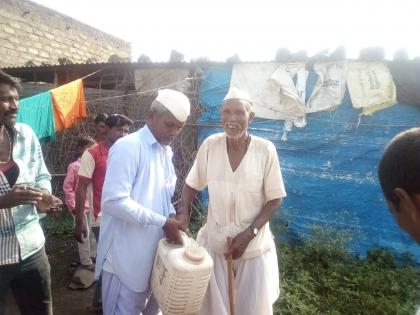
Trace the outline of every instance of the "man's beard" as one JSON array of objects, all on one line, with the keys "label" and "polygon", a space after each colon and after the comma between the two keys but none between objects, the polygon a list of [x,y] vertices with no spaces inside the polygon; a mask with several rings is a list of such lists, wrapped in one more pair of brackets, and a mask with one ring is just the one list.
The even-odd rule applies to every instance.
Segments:
[{"label": "man's beard", "polygon": [[226,131],[227,128],[229,131],[228,125],[232,125],[232,123],[226,123],[223,125],[224,129],[224,134],[225,134],[227,138],[235,140],[239,139],[244,135],[245,135],[247,130],[246,129],[241,132],[240,129],[241,126],[239,124],[235,123],[233,124],[237,126],[238,131],[237,134],[233,135],[228,134]]},{"label": "man's beard", "polygon": [[10,127],[13,127],[15,125],[17,117],[13,117],[12,119],[9,115],[17,115],[18,110],[17,109],[13,109],[6,112],[5,111],[4,117],[5,115],[6,120],[5,124]]}]

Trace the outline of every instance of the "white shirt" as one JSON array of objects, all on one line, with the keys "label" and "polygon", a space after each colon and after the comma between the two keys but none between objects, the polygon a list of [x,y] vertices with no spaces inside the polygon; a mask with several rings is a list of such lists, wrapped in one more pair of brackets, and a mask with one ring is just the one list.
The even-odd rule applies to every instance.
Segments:
[{"label": "white shirt", "polygon": [[158,242],[164,235],[162,228],[168,216],[175,211],[171,203],[177,179],[171,159],[173,155],[171,147],[160,145],[147,126],[138,131],[120,139],[111,147],[102,195],[102,213],[96,272],[97,279],[107,257],[111,257],[107,263],[107,271],[111,270],[130,289],[137,292],[143,292],[148,289],[151,272]]},{"label": "white shirt", "polygon": [[[202,190],[207,186],[209,191],[209,204],[207,222],[205,227],[208,231],[208,243],[210,248],[219,255],[223,255],[227,250],[227,237],[234,237],[252,224],[260,213],[262,208],[268,201],[286,196],[276,149],[271,142],[260,137],[252,136],[248,149],[237,169],[233,172],[228,158],[226,138],[225,134],[216,134],[207,138],[200,147],[192,168],[187,176],[186,183],[191,187],[197,190]],[[250,242],[242,258],[247,259],[262,255],[270,246],[272,242],[272,235],[267,222],[259,231],[257,236]]]}]

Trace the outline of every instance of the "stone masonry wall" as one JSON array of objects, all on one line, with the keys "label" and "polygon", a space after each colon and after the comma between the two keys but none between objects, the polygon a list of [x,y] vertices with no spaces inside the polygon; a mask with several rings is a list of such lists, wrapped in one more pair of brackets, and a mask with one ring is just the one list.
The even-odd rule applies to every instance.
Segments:
[{"label": "stone masonry wall", "polygon": [[28,61],[33,61],[28,65],[59,64],[58,58],[66,57],[74,63],[87,63],[89,58],[94,62],[107,62],[111,55],[118,55],[121,59],[116,61],[129,60],[131,56],[131,48],[129,43],[96,29],[55,11],[27,0],[0,0],[0,67],[21,66],[25,65]]}]

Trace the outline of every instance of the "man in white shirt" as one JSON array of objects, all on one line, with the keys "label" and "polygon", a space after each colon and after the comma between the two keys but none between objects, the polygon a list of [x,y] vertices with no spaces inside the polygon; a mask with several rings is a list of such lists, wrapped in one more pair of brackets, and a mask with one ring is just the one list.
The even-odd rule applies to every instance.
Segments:
[{"label": "man in white shirt", "polygon": [[[282,199],[286,195],[276,149],[270,141],[247,134],[248,123],[253,119],[252,102],[247,93],[237,89],[231,89],[222,103],[221,117],[224,133],[215,134],[207,138],[200,147],[193,166],[188,175],[183,189],[177,218],[187,226],[191,204],[198,191],[208,187],[209,193],[209,204],[207,222],[198,233],[197,242],[206,248],[214,262],[214,271],[211,277],[201,313],[208,315],[230,315],[226,257],[231,255],[234,260],[233,265],[235,300],[235,313],[243,315],[266,315],[274,313],[272,307],[279,294],[279,278],[276,249],[268,221],[280,206]],[[233,241],[228,244],[228,237]]]},{"label": "man in white shirt", "polygon": [[101,230],[97,252],[96,278],[102,270],[102,293],[104,314],[139,314],[150,315],[159,313],[159,308],[151,292],[150,285],[150,278],[158,242],[164,235],[169,242],[182,243],[179,230],[185,228],[174,218],[175,210],[171,203],[177,179],[172,162],[173,153],[169,145],[182,128],[190,112],[190,103],[185,95],[177,91],[165,89],[158,92],[158,96],[151,106],[146,125],[138,131],[119,140],[111,147],[102,195],[102,207]]}]

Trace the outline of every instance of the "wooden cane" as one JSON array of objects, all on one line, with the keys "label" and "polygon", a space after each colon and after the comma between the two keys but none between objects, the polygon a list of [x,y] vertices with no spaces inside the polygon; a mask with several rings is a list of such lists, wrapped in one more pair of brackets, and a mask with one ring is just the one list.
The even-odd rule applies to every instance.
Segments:
[{"label": "wooden cane", "polygon": [[[235,315],[234,304],[234,295],[233,276],[233,265],[232,254],[230,254],[227,258],[228,278],[228,285],[229,301],[230,315]],[[227,238],[228,248],[230,248],[232,241],[230,237]]]}]

